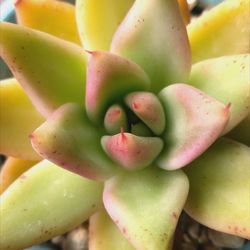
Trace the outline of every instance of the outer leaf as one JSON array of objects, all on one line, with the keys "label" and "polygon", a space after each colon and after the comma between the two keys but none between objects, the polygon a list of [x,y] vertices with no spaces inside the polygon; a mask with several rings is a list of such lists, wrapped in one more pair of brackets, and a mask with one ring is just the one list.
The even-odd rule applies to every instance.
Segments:
[{"label": "outer leaf", "polygon": [[169,172],[156,168],[145,168],[147,169],[131,173],[127,173],[114,177],[106,182],[104,190],[104,204],[106,209],[113,220],[118,226],[120,230],[123,234],[136,249],[151,250],[164,250],[171,245],[171,240],[173,236],[179,215],[185,202],[188,190],[188,180],[184,174],[180,171]]},{"label": "outer leaf", "polygon": [[158,163],[161,168],[171,170],[183,167],[199,156],[201,154],[218,138],[224,129],[229,118],[229,111],[230,105],[226,106],[195,88],[184,84],[175,84],[165,88],[160,92],[159,96],[162,101],[166,113],[167,127],[164,134],[166,144],[164,149],[160,156]]},{"label": "outer leaf", "polygon": [[37,127],[41,124],[44,120],[39,113],[35,110],[30,101],[27,97],[24,92],[15,79],[7,79],[0,82],[0,104],[1,108],[0,113],[0,153],[19,158],[31,160],[39,160],[40,156],[34,151],[29,140],[28,135]]},{"label": "outer leaf", "polygon": [[57,235],[62,234],[72,229],[84,221],[100,207],[101,203],[102,184],[97,182],[91,181],[64,170],[47,161],[43,161],[24,174],[2,195],[1,200],[0,212],[1,216],[1,230],[0,249],[16,250],[25,248],[32,245],[45,241]]},{"label": "outer leaf", "polygon": [[83,108],[77,104],[65,104],[58,109],[50,116],[46,122],[32,133],[31,138],[32,144],[34,148],[40,155],[62,167],[76,173],[91,179],[105,179],[114,174],[117,169],[115,164],[111,161],[101,148],[101,135],[98,131],[97,128],[92,125],[87,118]]},{"label": "outer leaf", "polygon": [[205,59],[227,55],[246,53],[250,53],[250,39],[249,41],[250,33],[250,7],[249,0],[227,0],[222,3],[213,9],[209,11],[193,22],[188,27],[188,34],[191,46],[193,62],[201,61]]},{"label": "outer leaf", "polygon": [[130,92],[141,90],[145,90],[149,89],[150,81],[148,77],[142,69],[136,64],[126,59],[116,55],[106,52],[99,51],[90,52],[91,55],[88,63],[87,74],[86,99],[86,108],[88,116],[95,122],[101,122],[105,115],[105,112],[109,105],[115,102],[120,102],[123,97]]},{"label": "outer leaf", "polygon": [[236,126],[240,122],[247,116],[250,111],[250,77],[249,79],[250,71],[250,54],[242,55],[220,57],[222,58],[211,59],[195,64],[192,69],[191,75],[189,81],[190,84],[200,89],[206,93],[212,96],[225,104],[231,103],[230,119],[224,131],[226,133]]},{"label": "outer leaf", "polygon": [[117,28],[125,16],[125,15],[131,6],[134,0],[121,0],[117,1],[109,0],[77,0],[76,2],[77,22],[80,35],[85,48],[92,50],[109,50],[112,37]]},{"label": "outer leaf", "polygon": [[227,139],[219,139],[209,150],[196,160],[189,166],[185,170],[190,180],[190,191],[185,209],[191,217],[203,224],[216,230],[250,239],[250,215],[249,211],[250,205],[250,188],[249,190],[250,182],[250,148],[244,145]]},{"label": "outer leaf", "polygon": [[189,7],[187,1],[188,0],[178,0],[179,7],[181,12],[182,17],[186,25],[190,22],[190,14]]},{"label": "outer leaf", "polygon": [[0,194],[7,189],[10,184],[15,180],[24,172],[30,168],[38,162],[34,161],[30,161],[18,159],[17,158],[9,157],[4,163],[1,169],[0,176]]},{"label": "outer leaf", "polygon": [[77,29],[76,25],[75,16],[75,10],[74,6],[68,3],[54,0],[18,0],[15,4],[16,15],[17,17],[18,23],[27,27],[49,33],[58,37],[75,43],[80,44],[80,40]]},{"label": "outer leaf", "polygon": [[228,134],[227,133],[227,137],[234,139],[237,141],[238,141],[249,146],[250,146],[250,132],[249,134],[250,128],[250,112],[247,117],[237,126]]},{"label": "outer leaf", "polygon": [[82,103],[85,95],[85,74],[86,62],[85,54],[81,48],[73,44],[41,32],[36,31],[16,25],[8,23],[0,23],[0,54],[11,69],[15,77],[18,79],[36,107],[44,116],[48,116],[54,109],[67,102],[77,102]]},{"label": "outer leaf", "polygon": [[90,218],[89,237],[89,249],[92,250],[113,250],[117,249],[122,250],[135,250],[135,248],[131,246],[129,242],[126,240],[117,227],[105,211],[99,211],[99,212],[95,214]]},{"label": "outer leaf", "polygon": [[152,82],[152,90],[157,92],[165,86],[177,82],[185,82],[189,74],[191,62],[190,51],[185,27],[180,13],[178,4],[176,0],[156,0],[152,1],[146,0],[136,0],[133,6],[123,22],[115,34],[112,41],[111,50],[113,52],[127,57],[141,66],[149,76]]}]

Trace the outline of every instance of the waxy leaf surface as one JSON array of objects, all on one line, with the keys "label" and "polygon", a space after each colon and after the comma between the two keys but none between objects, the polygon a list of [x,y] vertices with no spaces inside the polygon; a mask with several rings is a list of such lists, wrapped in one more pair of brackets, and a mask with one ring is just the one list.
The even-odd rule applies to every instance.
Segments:
[{"label": "waxy leaf surface", "polygon": [[108,213],[119,228],[124,236],[136,249],[151,250],[165,250],[170,248],[172,239],[178,219],[185,202],[188,191],[188,180],[183,172],[180,170],[168,172],[160,169],[155,166],[154,166],[132,173],[124,173],[112,178],[105,183],[104,194],[103,198],[105,207]]},{"label": "waxy leaf surface", "polygon": [[102,211],[99,211],[90,218],[89,237],[89,249],[94,250],[113,250],[117,249],[122,250],[135,250],[135,249],[124,237],[122,233],[121,233],[116,225],[109,216],[104,210],[100,210]]},{"label": "waxy leaf surface", "polygon": [[250,203],[250,150],[247,146],[231,140],[222,138],[218,141],[206,152],[184,169],[190,179],[190,190],[187,202],[184,210],[194,219],[200,223],[221,232],[237,235],[244,238],[250,239],[250,215],[249,211]]},{"label": "waxy leaf surface", "polygon": [[111,51],[128,58],[140,65],[146,72],[149,76],[152,82],[151,90],[157,92],[167,85],[178,82],[186,82],[190,69],[191,62],[190,51],[186,30],[185,26],[182,19],[177,1],[173,0],[156,0],[152,1],[144,0],[136,0],[133,6],[122,23],[119,27],[112,40]]},{"label": "waxy leaf surface", "polygon": [[44,120],[42,116],[36,111],[31,102],[25,94],[19,84],[14,78],[0,81],[0,107],[1,105],[0,114],[0,153],[6,155],[28,160],[38,160],[42,158],[33,150],[30,141],[28,137],[31,132],[36,128],[42,124]]},{"label": "waxy leaf surface", "polygon": [[30,136],[34,149],[42,156],[60,166],[73,172],[91,179],[104,179],[113,175],[117,169],[115,164],[109,158],[102,149],[100,141],[101,139],[101,135],[96,128],[89,121],[84,110],[79,104],[65,104],[58,109],[38,128]]},{"label": "waxy leaf surface", "polygon": [[42,115],[47,116],[56,108],[67,102],[75,102],[82,103],[85,95],[85,85],[86,57],[84,51],[78,46],[55,37],[48,34],[13,24],[7,23],[0,23],[0,55],[9,66],[12,72],[25,90],[38,110]]},{"label": "waxy leaf surface", "polygon": [[195,62],[201,61],[209,58],[220,57],[220,56],[237,54],[248,53],[250,52],[250,12],[250,7],[249,0],[227,0],[210,10],[194,21],[187,27],[192,53],[192,61]]},{"label": "waxy leaf surface", "polygon": [[191,86],[184,84],[174,84],[163,89],[159,94],[159,96],[165,109],[167,124],[164,134],[165,147],[159,158],[158,163],[160,167],[169,170],[177,169],[183,167],[192,161],[205,151],[220,135],[224,129],[229,118],[230,112],[230,105],[225,105],[221,103],[197,89]]},{"label": "waxy leaf surface", "polygon": [[244,54],[242,55],[228,56],[206,60],[193,65],[190,78],[188,82],[190,84],[201,90],[209,95],[226,104],[231,103],[230,118],[228,123],[223,133],[227,133],[245,118],[249,114],[250,110],[250,54]]},{"label": "waxy leaf surface", "polygon": [[18,0],[15,4],[15,8],[18,24],[34,29],[49,33],[63,39],[76,43],[80,45],[81,44],[77,29],[75,18],[75,7],[68,3],[60,1],[54,0]]},{"label": "waxy leaf surface", "polygon": [[78,29],[80,34],[81,40],[85,48],[89,50],[109,50],[112,38],[113,35],[125,16],[127,12],[130,8],[134,0],[121,0],[117,1],[109,0],[76,0],[76,5],[77,21]]},{"label": "waxy leaf surface", "polygon": [[22,249],[47,240],[53,237],[64,233],[72,229],[83,222],[98,209],[100,208],[101,195],[102,191],[102,184],[97,182],[91,181],[62,169],[47,161],[43,161],[26,172],[18,179],[5,191],[1,197],[1,202],[0,211],[1,219],[0,228],[1,232],[0,249],[17,250]]}]

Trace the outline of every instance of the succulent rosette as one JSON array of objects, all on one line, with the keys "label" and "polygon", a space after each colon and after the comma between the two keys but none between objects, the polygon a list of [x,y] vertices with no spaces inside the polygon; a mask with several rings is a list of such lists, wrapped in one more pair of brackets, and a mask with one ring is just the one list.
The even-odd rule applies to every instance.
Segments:
[{"label": "succulent rosette", "polygon": [[249,131],[250,94],[249,65],[249,37],[250,33],[249,0],[227,0],[186,26],[188,19],[185,2],[173,0],[133,0],[119,1],[97,0],[76,0],[76,6],[53,0],[20,0],[15,2],[18,25],[3,22],[0,26],[0,54],[11,70],[15,78],[3,80],[0,85],[1,111],[1,137],[0,152],[9,156],[1,172],[1,232],[0,249],[22,249],[68,231],[90,218],[89,250],[163,250],[172,248],[173,238],[180,213],[184,209],[189,215],[200,223],[216,230],[250,239],[250,189],[250,168]]}]

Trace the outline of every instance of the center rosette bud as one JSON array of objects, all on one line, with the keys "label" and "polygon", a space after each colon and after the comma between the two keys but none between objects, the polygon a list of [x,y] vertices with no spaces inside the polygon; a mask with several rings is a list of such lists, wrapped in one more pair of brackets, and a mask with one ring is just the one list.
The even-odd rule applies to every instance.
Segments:
[{"label": "center rosette bud", "polygon": [[147,91],[150,87],[150,80],[144,71],[136,64],[124,58],[110,53],[100,51],[90,52],[87,74],[86,103],[86,110],[90,120],[98,125],[103,124],[108,135],[101,137],[101,143],[104,150],[110,158],[125,168],[131,170],[140,169],[150,165],[160,153],[163,148],[163,140],[157,136],[163,133],[165,126],[165,114],[162,106],[156,95]]}]

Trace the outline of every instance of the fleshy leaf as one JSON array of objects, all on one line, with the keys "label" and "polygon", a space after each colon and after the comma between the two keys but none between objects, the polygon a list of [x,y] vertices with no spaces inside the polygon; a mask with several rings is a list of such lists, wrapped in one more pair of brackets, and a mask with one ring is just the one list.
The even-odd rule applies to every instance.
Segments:
[{"label": "fleshy leaf", "polygon": [[12,182],[16,180],[22,173],[26,171],[38,162],[34,161],[30,161],[9,157],[4,163],[1,169],[0,176],[0,194],[4,192]]},{"label": "fleshy leaf", "polygon": [[250,7],[249,0],[228,0],[224,1],[213,9],[205,13],[200,17],[188,26],[188,32],[192,53],[192,58],[193,62],[201,61],[210,58],[236,54],[249,53],[250,51],[250,39],[249,41],[250,33]]},{"label": "fleshy leaf", "polygon": [[76,0],[76,4],[77,22],[79,32],[83,43],[85,48],[89,50],[109,50],[113,34],[116,30],[135,0],[121,0],[117,1],[109,0]]},{"label": "fleshy leaf", "polygon": [[30,136],[34,149],[43,157],[68,170],[91,179],[104,179],[110,177],[117,170],[115,165],[108,157],[102,149],[100,142],[101,138],[97,128],[90,123],[81,105],[69,103],[62,106],[58,109],[38,128]]},{"label": "fleshy leaf", "polygon": [[123,128],[125,132],[126,131],[128,130],[128,123],[126,114],[124,110],[120,105],[114,104],[108,109],[105,115],[104,122],[104,126],[106,130],[109,134],[115,134],[119,133],[121,128]]},{"label": "fleshy leaf", "polygon": [[140,122],[139,123],[133,124],[131,124],[131,133],[138,136],[153,136],[153,133],[152,132],[144,123]]},{"label": "fleshy leaf", "polygon": [[156,137],[145,137],[137,136],[129,133],[125,133],[122,130],[121,133],[113,136],[106,136],[102,137],[101,142],[103,148],[108,155],[115,161],[128,170],[135,170],[143,168],[148,166],[152,163],[162,150],[163,146],[163,142],[160,138]]},{"label": "fleshy leaf", "polygon": [[52,0],[18,0],[15,4],[15,8],[18,24],[34,29],[49,33],[63,39],[79,44],[81,44],[77,29],[75,18],[75,10],[74,6],[68,3],[60,1]]},{"label": "fleshy leaf", "polygon": [[35,110],[30,101],[27,97],[24,92],[15,79],[8,79],[0,81],[0,104],[1,108],[0,113],[0,153],[6,155],[24,159],[29,160],[38,160],[42,158],[33,150],[28,135],[37,127],[42,124],[44,120],[39,113]]},{"label": "fleshy leaf", "polygon": [[185,82],[189,74],[191,62],[190,50],[185,26],[180,13],[178,4],[176,0],[156,0],[152,1],[144,0],[136,0],[133,6],[113,37],[111,48],[111,52],[113,52],[128,58],[140,65],[150,77],[152,84],[152,91],[157,92],[167,85],[178,82]]},{"label": "fleshy leaf", "polygon": [[150,85],[150,81],[148,77],[142,69],[136,64],[126,59],[116,55],[107,52],[99,51],[90,52],[90,58],[88,63],[87,72],[86,103],[86,107],[87,113],[91,120],[97,122],[101,122],[104,117],[105,112],[109,105],[117,101],[119,102],[122,98],[124,96],[130,92],[141,90],[145,90],[149,89]]},{"label": "fleshy leaf", "polygon": [[228,134],[226,136],[235,140],[242,143],[247,145],[250,146],[250,112],[247,117],[237,126]]},{"label": "fleshy leaf", "polygon": [[159,96],[162,102],[166,112],[166,120],[168,121],[168,125],[165,131],[164,136],[166,145],[160,156],[158,163],[160,167],[169,170],[177,169],[183,167],[199,156],[201,154],[218,138],[224,129],[229,118],[230,110],[230,105],[226,106],[197,89],[188,85],[182,84],[175,84],[165,88],[160,92]]},{"label": "fleshy leaf", "polygon": [[89,237],[89,249],[94,250],[113,250],[117,249],[122,250],[135,250],[135,248],[126,240],[117,227],[106,212],[103,209],[95,214],[90,218]]},{"label": "fleshy leaf", "polygon": [[188,0],[178,0],[179,7],[181,12],[182,17],[186,25],[190,22],[190,14],[189,7],[187,1]]},{"label": "fleshy leaf", "polygon": [[1,204],[0,208],[1,220],[0,226],[1,232],[0,249],[16,250],[23,249],[27,247],[47,240],[53,237],[64,233],[72,229],[83,222],[101,206],[102,183],[91,181],[64,170],[47,161],[43,161],[32,168],[18,179],[5,191],[1,197]]},{"label": "fleshy leaf", "polygon": [[154,133],[158,135],[162,133],[165,127],[165,117],[164,110],[157,96],[149,92],[133,92],[135,93],[130,93],[125,99],[126,103],[133,112],[151,129]]},{"label": "fleshy leaf", "polygon": [[185,208],[186,212],[198,222],[216,230],[250,239],[250,215],[249,211],[250,203],[250,188],[249,190],[250,182],[250,151],[249,147],[231,140],[222,138],[218,141],[206,152],[187,167],[185,169],[190,181],[190,191]]},{"label": "fleshy leaf", "polygon": [[105,183],[104,194],[104,204],[107,211],[122,233],[136,249],[153,250],[164,250],[170,248],[171,242],[179,216],[184,205],[188,191],[188,180],[181,170],[169,172],[165,171],[154,166],[135,172],[122,174],[112,178]]},{"label": "fleshy leaf", "polygon": [[55,37],[48,34],[13,24],[7,23],[0,23],[0,55],[8,65],[17,79],[25,90],[38,110],[46,117],[55,109],[66,102],[77,102],[82,103],[85,95],[85,79],[86,57],[84,51],[78,46]]},{"label": "fleshy leaf", "polygon": [[224,57],[206,60],[196,64],[192,68],[191,75],[188,83],[203,91],[209,95],[226,104],[231,103],[230,119],[223,133],[227,133],[239,123],[247,116],[250,111],[250,64],[250,57],[249,53],[244,55],[226,56]]}]

